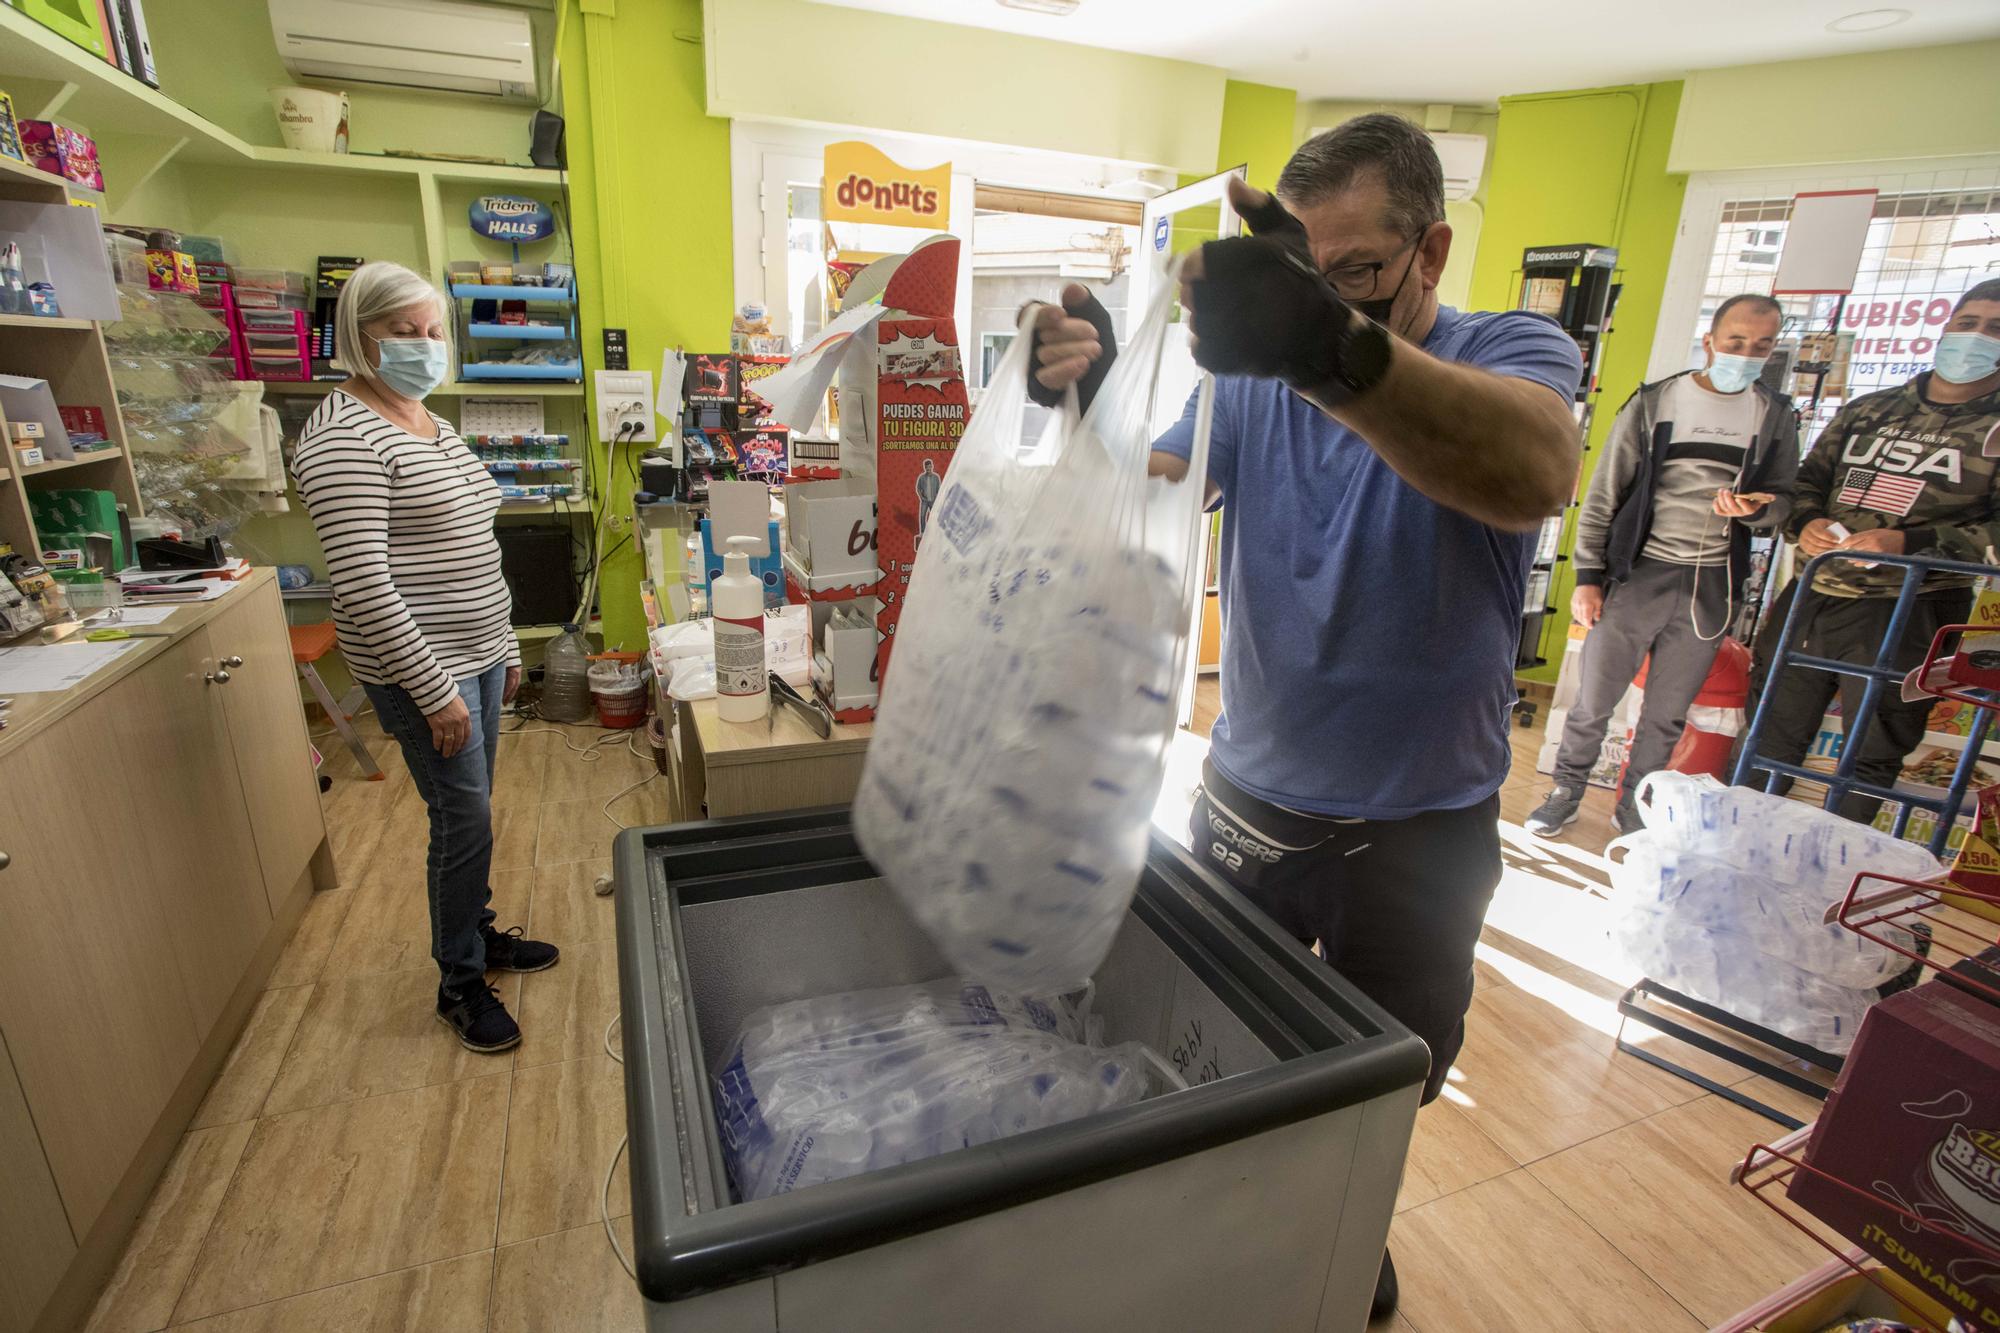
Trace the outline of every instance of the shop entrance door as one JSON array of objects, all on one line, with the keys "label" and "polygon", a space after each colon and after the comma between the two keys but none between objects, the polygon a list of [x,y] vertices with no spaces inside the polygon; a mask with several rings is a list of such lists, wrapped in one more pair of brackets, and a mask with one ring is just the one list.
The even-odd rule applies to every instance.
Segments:
[{"label": "shop entrance door", "polygon": [[[1227,200],[1226,181],[1247,174],[1241,166],[1159,196],[1145,206],[1140,237],[1141,256],[1133,271],[1129,311],[1144,311],[1158,283],[1167,282],[1171,260],[1209,240],[1238,235],[1242,224]],[[1197,672],[1218,666],[1220,630],[1217,557],[1220,543],[1210,540],[1214,518],[1197,532],[1195,558],[1201,561],[1202,577],[1197,580],[1187,608],[1192,645],[1178,703],[1178,725],[1188,727],[1193,717]],[[1198,368],[1189,349],[1185,313],[1176,303],[1163,352],[1151,416],[1155,436],[1178,420],[1194,392],[1212,393],[1212,382]],[[1188,484],[1205,485],[1204,478],[1190,478]]]}]

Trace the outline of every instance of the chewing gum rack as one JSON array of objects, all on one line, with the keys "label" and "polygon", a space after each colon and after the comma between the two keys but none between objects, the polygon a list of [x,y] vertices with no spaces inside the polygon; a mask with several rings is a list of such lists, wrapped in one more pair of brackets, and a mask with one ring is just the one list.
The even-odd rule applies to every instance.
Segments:
[{"label": "chewing gum rack", "polygon": [[793,479],[787,489],[786,583],[789,599],[812,606],[814,687],[839,722],[872,721],[919,546],[969,412],[954,312],[960,242],[941,235],[900,256],[878,260],[855,275],[844,302],[849,309],[879,295],[889,313],[860,334],[862,349],[837,344],[816,353],[842,357],[838,401],[841,476],[826,480]]}]

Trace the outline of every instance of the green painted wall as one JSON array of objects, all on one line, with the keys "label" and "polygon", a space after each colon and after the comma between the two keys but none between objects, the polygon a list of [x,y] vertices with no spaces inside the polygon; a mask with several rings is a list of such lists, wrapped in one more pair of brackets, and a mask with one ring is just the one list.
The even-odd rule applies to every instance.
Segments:
[{"label": "green painted wall", "polygon": [[1218,141],[1217,170],[1248,163],[1250,183],[1264,190],[1274,189],[1278,177],[1296,145],[1294,130],[1298,97],[1293,90],[1233,80],[1226,82]]},{"label": "green painted wall", "polygon": [[1833,57],[1698,71],[1687,76],[1668,164],[1672,171],[1686,172],[2000,153],[2000,39]]},{"label": "green painted wall", "polygon": [[[1579,495],[1587,483],[1617,409],[1643,380],[1685,187],[1685,176],[1668,172],[1667,161],[1682,90],[1679,83],[1666,83],[1502,98],[1487,186],[1487,210],[1471,283],[1470,304],[1474,309],[1506,309],[1517,305],[1521,253],[1529,246],[1581,242],[1618,246],[1623,287],[1599,371],[1600,394],[1586,445]],[[1559,567],[1551,599],[1563,624],[1573,582],[1567,562]],[[1544,641],[1551,665],[1523,674],[1552,681],[1562,642],[1560,625]],[[1567,554],[1573,538],[1573,517],[1561,548]]]},{"label": "green painted wall", "polygon": [[[729,122],[706,112],[700,0],[581,0],[581,22],[573,19],[564,57],[579,267],[588,368],[602,368],[602,327],[626,327],[632,368],[657,370],[670,347],[699,351],[726,350],[732,303]],[[619,548],[604,564],[600,592],[605,642],[637,649],[645,639],[638,591],[642,563],[630,537],[634,457],[650,446],[623,446],[619,458],[606,460],[598,447],[608,501],[605,546]]]}]

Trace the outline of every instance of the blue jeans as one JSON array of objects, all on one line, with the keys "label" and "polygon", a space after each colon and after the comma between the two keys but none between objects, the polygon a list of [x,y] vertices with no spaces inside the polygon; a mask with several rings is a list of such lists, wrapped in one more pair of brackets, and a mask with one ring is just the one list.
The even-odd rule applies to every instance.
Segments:
[{"label": "blue jeans", "polygon": [[460,695],[471,716],[473,731],[468,743],[448,759],[435,746],[427,720],[402,687],[368,684],[364,687],[384,728],[397,739],[409,770],[428,810],[430,835],[426,867],[433,954],[447,988],[483,977],[486,967],[482,929],[493,922],[489,876],[493,839],[490,799],[496,761],[506,668],[504,661],[458,682]]}]

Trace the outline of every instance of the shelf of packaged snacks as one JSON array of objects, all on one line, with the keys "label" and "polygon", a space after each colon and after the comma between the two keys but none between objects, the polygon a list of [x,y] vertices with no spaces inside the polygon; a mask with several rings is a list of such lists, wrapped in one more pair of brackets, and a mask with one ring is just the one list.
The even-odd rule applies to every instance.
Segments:
[{"label": "shelf of packaged snacks", "polygon": [[28,315],[0,314],[0,329],[34,329],[38,331],[88,331],[94,327],[93,321],[61,317],[51,317]]},{"label": "shelf of packaged snacks", "polygon": [[0,473],[0,479],[36,477],[90,464],[123,458],[123,450],[114,447],[89,452],[70,459],[52,459],[31,467],[17,469],[12,473]]},{"label": "shelf of packaged snacks", "polygon": [[[537,397],[582,396],[585,387],[579,383],[546,383],[489,381],[480,383],[448,383],[439,387],[432,396],[440,397]],[[341,386],[339,381],[270,381],[263,384],[267,394],[321,394]]]}]

